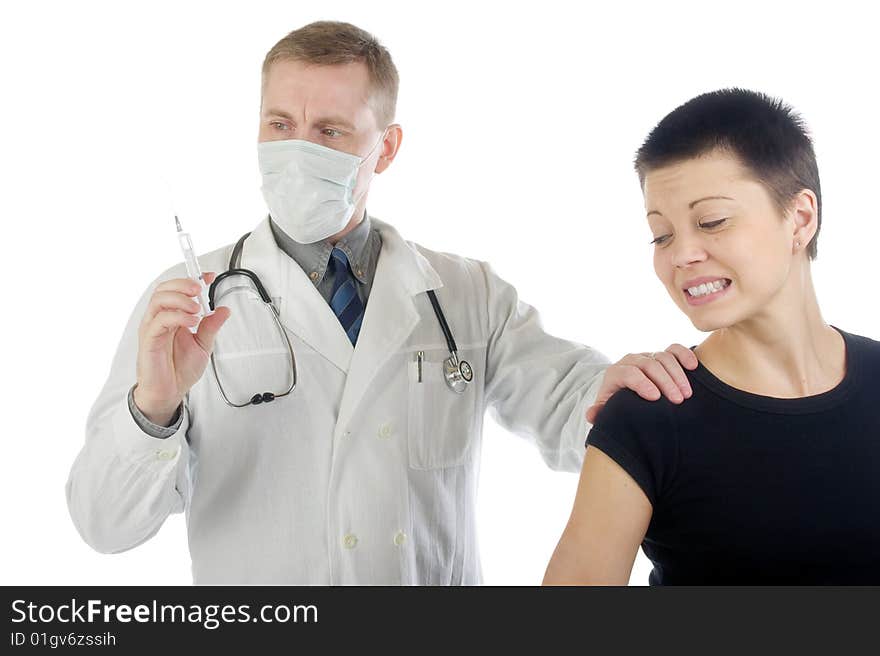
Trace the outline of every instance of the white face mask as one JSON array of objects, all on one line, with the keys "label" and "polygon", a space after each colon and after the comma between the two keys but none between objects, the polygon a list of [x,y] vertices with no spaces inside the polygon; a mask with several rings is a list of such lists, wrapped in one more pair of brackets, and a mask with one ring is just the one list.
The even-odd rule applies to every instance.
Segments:
[{"label": "white face mask", "polygon": [[302,140],[269,141],[258,143],[258,157],[263,183],[261,189],[272,218],[284,232],[299,243],[314,243],[340,232],[348,223],[358,203],[366,192],[367,184],[357,197],[353,196],[360,169],[383,139],[379,139],[367,155],[363,158]]}]

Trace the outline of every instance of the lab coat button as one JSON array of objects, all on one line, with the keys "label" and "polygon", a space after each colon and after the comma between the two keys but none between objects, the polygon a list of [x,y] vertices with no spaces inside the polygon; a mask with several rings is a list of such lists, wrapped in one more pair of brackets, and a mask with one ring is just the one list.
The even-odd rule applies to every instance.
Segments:
[{"label": "lab coat button", "polygon": [[387,439],[391,437],[393,433],[393,426],[387,423],[380,424],[378,431],[378,437],[382,439]]},{"label": "lab coat button", "polygon": [[358,540],[355,534],[346,534],[343,539],[343,544],[345,548],[349,549],[353,549],[357,544]]},{"label": "lab coat button", "polygon": [[407,535],[402,531],[398,531],[394,537],[393,541],[396,546],[403,546],[406,541]]},{"label": "lab coat button", "polygon": [[343,436],[346,438],[350,438],[352,434],[353,433],[349,430],[345,430],[347,431],[344,431]]}]

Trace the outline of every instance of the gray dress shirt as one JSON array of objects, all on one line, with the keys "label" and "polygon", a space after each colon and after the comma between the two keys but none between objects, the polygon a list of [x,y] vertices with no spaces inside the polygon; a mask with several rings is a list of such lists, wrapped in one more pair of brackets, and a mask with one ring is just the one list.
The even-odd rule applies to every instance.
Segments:
[{"label": "gray dress shirt", "polygon": [[[372,287],[377,263],[382,243],[380,233],[372,227],[368,213],[365,211],[363,219],[354,229],[334,245],[344,251],[349,261],[351,270],[358,283],[357,288],[358,294],[365,307]],[[307,244],[298,243],[291,238],[270,218],[270,225],[278,247],[296,261],[316,287],[324,299],[329,305],[336,273],[328,269],[331,252],[335,246],[328,240]],[[164,439],[175,433],[179,429],[182,419],[180,406],[168,427],[155,424],[148,420],[133,401],[133,386],[128,395],[128,406],[134,420],[144,432],[156,438]]]},{"label": "gray dress shirt", "polygon": [[[365,213],[364,217],[357,227],[339,241],[335,246],[345,252],[355,279],[360,283],[357,287],[359,296],[365,307],[372,285],[376,266],[381,247],[381,237],[378,231],[372,228],[369,215]],[[333,272],[328,270],[330,255],[335,245],[326,240],[310,244],[302,244],[295,241],[282,231],[274,221],[270,219],[270,225],[277,244],[286,254],[296,261],[317,288],[329,305],[335,276]]]}]

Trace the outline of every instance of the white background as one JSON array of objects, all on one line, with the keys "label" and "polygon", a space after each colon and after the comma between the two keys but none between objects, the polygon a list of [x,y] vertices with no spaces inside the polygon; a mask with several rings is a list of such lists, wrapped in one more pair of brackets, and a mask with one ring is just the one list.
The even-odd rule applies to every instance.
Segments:
[{"label": "white background", "polygon": [[[6,281],[2,306],[3,500],[0,581],[4,584],[188,584],[191,579],[183,516],[174,515],[150,542],[122,555],[98,555],[81,541],[67,514],[63,483],[84,438],[85,417],[101,386],[128,315],[148,282],[180,258],[163,177],[173,189],[173,205],[202,253],[232,242],[264,215],[256,161],[259,72],[264,53],[285,33],[317,18],[348,20],[376,34],[394,55],[402,80],[397,119],[405,129],[402,149],[393,167],[374,181],[369,210],[427,247],[485,259],[518,288],[522,299],[538,307],[550,332],[597,347],[615,360],[629,351],[660,350],[673,341],[695,345],[702,337],[680,314],[653,275],[648,230],[631,159],[640,141],[662,116],[697,93],[735,84],[779,95],[801,111],[814,133],[822,180],[824,220],[814,274],[825,319],[846,330],[879,338],[875,269],[880,231],[877,200],[878,116],[876,20],[862,13],[861,3],[722,3],[618,3],[613,8],[573,2],[490,3],[286,2],[239,3],[153,2],[14,3],[1,20],[0,196]],[[485,583],[538,584],[570,511],[577,476],[548,471],[534,448],[486,420],[479,510]],[[640,555],[631,582],[645,584],[650,566]]]}]

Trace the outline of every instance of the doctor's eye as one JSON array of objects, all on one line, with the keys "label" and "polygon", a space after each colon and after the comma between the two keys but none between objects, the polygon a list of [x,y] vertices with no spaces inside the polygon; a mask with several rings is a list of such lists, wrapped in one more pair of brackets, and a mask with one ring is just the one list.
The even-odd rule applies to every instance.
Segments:
[{"label": "doctor's eye", "polygon": [[332,138],[336,138],[341,137],[343,133],[337,129],[331,128],[322,128],[322,134],[328,137]]},{"label": "doctor's eye", "polygon": [[285,131],[289,129],[287,125],[279,121],[272,121],[271,123],[270,121],[270,126],[276,129]]},{"label": "doctor's eye", "polygon": [[661,245],[668,241],[672,236],[668,234],[666,235],[662,235],[655,238],[649,243],[652,245]]},{"label": "doctor's eye", "polygon": [[698,222],[699,227],[711,229],[719,226],[726,222],[727,218],[726,217],[715,220],[704,222]]}]

